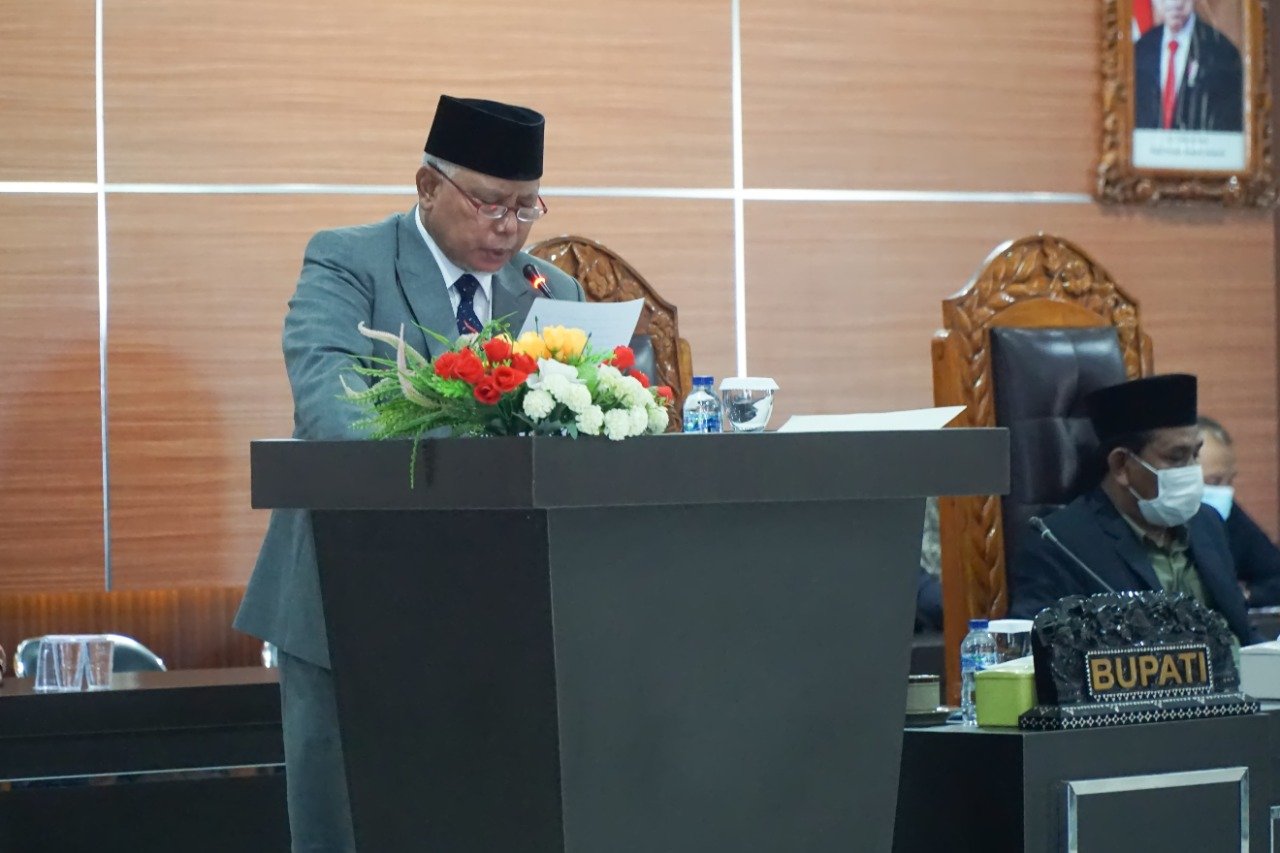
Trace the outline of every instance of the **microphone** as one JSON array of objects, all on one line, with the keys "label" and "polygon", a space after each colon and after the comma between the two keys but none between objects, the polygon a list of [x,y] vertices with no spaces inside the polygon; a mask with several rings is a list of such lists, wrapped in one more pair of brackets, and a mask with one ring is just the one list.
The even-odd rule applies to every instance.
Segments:
[{"label": "microphone", "polygon": [[1043,538],[1049,541],[1054,545],[1088,576],[1108,592],[1114,593],[1117,591],[1089,567],[1057,538],[1040,517],[1032,516],[1029,520],[1030,525],[1037,530]]},{"label": "microphone", "polygon": [[524,276],[531,286],[539,293],[546,298],[553,299],[551,292],[546,283],[546,278],[532,263],[524,265],[522,272]]}]

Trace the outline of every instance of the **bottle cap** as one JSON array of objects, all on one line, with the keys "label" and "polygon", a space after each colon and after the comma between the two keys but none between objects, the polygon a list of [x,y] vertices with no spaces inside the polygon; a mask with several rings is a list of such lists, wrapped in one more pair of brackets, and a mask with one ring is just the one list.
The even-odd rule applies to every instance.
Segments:
[{"label": "bottle cap", "polygon": [[988,629],[989,619],[969,619],[969,627],[971,630],[976,629]]},{"label": "bottle cap", "polygon": [[1033,624],[1033,620],[1013,619],[1000,619],[996,620],[989,620],[987,627],[992,633],[1006,633],[1010,634],[1023,633],[1028,633],[1032,630]]},{"label": "bottle cap", "polygon": [[692,380],[694,386],[702,385],[706,385],[710,386],[714,384],[714,377],[709,375],[695,375]]}]

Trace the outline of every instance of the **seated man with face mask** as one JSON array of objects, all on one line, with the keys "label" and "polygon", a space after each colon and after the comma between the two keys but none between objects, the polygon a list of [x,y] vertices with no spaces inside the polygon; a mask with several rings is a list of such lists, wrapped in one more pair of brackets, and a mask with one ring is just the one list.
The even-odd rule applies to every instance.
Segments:
[{"label": "seated man with face mask", "polygon": [[1224,519],[1227,537],[1241,588],[1247,603],[1252,607],[1280,605],[1280,550],[1264,531],[1234,498],[1234,481],[1238,471],[1233,439],[1223,425],[1209,417],[1199,416],[1198,424],[1203,442],[1200,458],[1205,484],[1203,502],[1215,508]]},{"label": "seated man with face mask", "polygon": [[[1115,590],[1158,591],[1187,594],[1222,614],[1241,643],[1255,642],[1220,515],[1202,502],[1204,480],[1197,459],[1200,446],[1196,407],[1196,378],[1183,373],[1142,378],[1097,390],[1084,401],[1098,439],[1102,483],[1044,519],[1059,544],[1029,531],[1009,570],[1010,616],[1030,618],[1062,596],[1106,592],[1100,581]],[[1095,578],[1078,565],[1072,555],[1094,572]]]}]

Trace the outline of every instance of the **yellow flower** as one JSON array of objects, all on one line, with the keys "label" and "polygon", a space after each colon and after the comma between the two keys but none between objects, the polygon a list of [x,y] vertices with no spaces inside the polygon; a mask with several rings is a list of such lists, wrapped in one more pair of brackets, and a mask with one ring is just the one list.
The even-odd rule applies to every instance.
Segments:
[{"label": "yellow flower", "polygon": [[557,360],[564,361],[579,356],[586,347],[587,339],[586,333],[581,329],[558,326],[549,326],[542,329],[542,337],[547,348]]},{"label": "yellow flower", "polygon": [[535,359],[551,357],[547,345],[539,334],[535,331],[527,331],[521,335],[513,345],[514,352],[524,354]]}]

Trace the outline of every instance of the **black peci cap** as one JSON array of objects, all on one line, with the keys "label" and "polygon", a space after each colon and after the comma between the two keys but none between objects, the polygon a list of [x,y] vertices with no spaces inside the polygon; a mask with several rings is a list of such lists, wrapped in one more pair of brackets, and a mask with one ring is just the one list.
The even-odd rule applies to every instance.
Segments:
[{"label": "black peci cap", "polygon": [[1193,374],[1166,374],[1142,378],[1099,389],[1088,395],[1084,403],[1099,441],[1105,445],[1111,438],[1162,428],[1195,426],[1197,417],[1197,380]]},{"label": "black peci cap", "polygon": [[425,152],[441,159],[486,175],[507,180],[523,181],[540,179],[543,169],[543,147],[545,120],[541,114],[528,108],[487,100],[458,98],[442,95],[424,148]]}]

